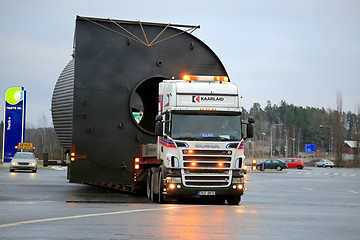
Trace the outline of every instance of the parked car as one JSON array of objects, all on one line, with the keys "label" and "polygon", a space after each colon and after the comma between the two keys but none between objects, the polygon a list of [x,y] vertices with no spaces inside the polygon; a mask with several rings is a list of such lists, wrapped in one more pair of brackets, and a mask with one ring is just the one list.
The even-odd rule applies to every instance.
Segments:
[{"label": "parked car", "polygon": [[16,170],[30,170],[33,172],[37,172],[37,162],[35,156],[32,152],[16,152],[13,157],[11,162],[10,163],[10,172],[14,172]]},{"label": "parked car", "polygon": [[264,165],[264,169],[275,169],[279,171],[281,171],[283,169],[287,168],[287,164],[284,161],[276,159],[270,159],[268,160],[263,161],[265,162],[261,162],[257,164],[257,169],[260,170]]},{"label": "parked car", "polygon": [[334,163],[332,161],[325,159],[323,159],[317,162],[315,162],[315,167],[322,167],[326,168],[324,167],[329,167],[333,168],[334,167]]},{"label": "parked car", "polygon": [[301,159],[295,158],[288,158],[290,159],[286,159],[285,161],[288,167],[290,168],[294,168],[303,169],[305,165],[304,164]]}]

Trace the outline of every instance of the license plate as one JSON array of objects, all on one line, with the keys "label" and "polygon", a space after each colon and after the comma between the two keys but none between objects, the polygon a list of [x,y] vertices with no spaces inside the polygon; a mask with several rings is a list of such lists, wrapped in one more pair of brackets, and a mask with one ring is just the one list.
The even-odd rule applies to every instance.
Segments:
[{"label": "license plate", "polygon": [[215,191],[198,191],[198,195],[202,196],[206,195],[204,196],[210,196],[208,195],[212,196],[210,195],[215,195]]}]

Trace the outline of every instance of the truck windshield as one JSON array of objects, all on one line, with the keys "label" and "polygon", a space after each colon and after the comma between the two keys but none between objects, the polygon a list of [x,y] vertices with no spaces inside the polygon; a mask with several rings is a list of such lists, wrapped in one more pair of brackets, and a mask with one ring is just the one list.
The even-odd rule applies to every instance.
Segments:
[{"label": "truck windshield", "polygon": [[240,115],[233,116],[225,115],[202,115],[180,114],[172,114],[171,137],[174,139],[206,141],[206,140],[223,141],[236,141],[241,140],[241,120]]}]

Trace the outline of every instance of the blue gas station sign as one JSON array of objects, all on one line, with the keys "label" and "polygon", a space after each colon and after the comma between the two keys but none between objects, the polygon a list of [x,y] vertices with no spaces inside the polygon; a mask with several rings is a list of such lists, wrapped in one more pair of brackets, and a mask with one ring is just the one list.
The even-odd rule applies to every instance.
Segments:
[{"label": "blue gas station sign", "polygon": [[315,153],[315,144],[305,144],[305,152],[308,153]]},{"label": "blue gas station sign", "polygon": [[23,143],[25,138],[25,125],[26,103],[26,92],[23,87],[15,87],[7,89],[5,96],[5,104],[3,140],[3,151],[2,162],[10,162],[12,157],[18,151],[14,148],[20,143]]}]

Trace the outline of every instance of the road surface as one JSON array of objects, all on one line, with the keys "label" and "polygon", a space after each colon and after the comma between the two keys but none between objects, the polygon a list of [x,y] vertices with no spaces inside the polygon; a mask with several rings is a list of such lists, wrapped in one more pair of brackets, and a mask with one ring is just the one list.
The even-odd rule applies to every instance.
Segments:
[{"label": "road surface", "polygon": [[193,202],[170,204],[156,204],[148,201],[145,197],[115,192],[98,187],[68,183],[66,179],[66,171],[60,168],[50,169],[39,169],[37,173],[20,172],[10,173],[6,168],[0,168],[0,239],[164,239],[326,239],[360,239],[360,169],[315,168],[295,169],[287,169],[280,172],[250,172],[246,177],[247,190],[239,206]]}]

